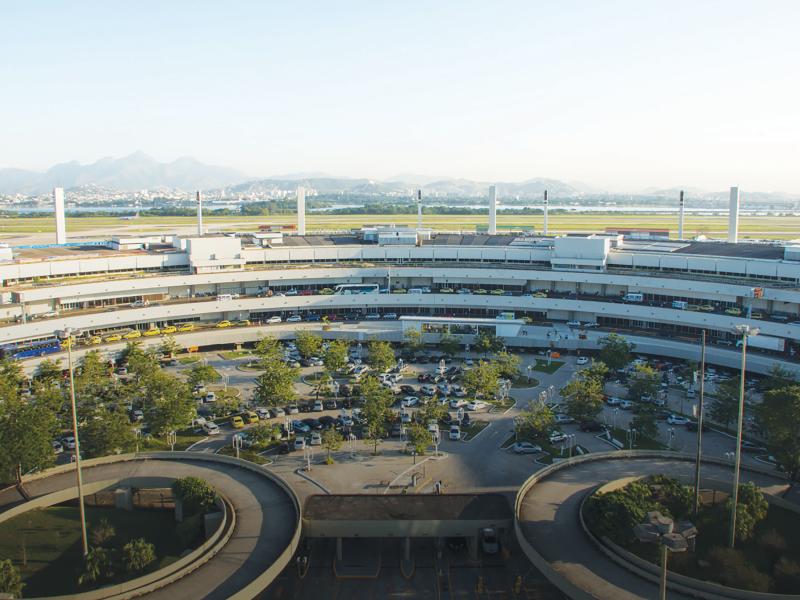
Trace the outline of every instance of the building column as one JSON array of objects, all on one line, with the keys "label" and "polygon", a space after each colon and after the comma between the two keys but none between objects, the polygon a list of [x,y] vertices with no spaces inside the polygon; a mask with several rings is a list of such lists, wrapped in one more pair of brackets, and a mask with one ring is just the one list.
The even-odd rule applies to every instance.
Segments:
[{"label": "building column", "polygon": [[336,557],[337,561],[341,562],[343,559],[342,560],[343,552],[343,540],[341,537],[337,537],[336,540]]},{"label": "building column", "polygon": [[404,541],[404,560],[406,561],[410,561],[411,559],[411,539],[410,537],[406,537]]}]

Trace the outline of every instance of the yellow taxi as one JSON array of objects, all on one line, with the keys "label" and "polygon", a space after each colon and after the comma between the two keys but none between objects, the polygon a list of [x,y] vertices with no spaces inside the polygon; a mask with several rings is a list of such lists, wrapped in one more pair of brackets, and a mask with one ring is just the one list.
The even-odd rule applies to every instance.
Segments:
[{"label": "yellow taxi", "polygon": [[120,334],[113,334],[106,337],[105,336],[105,341],[108,342],[117,342],[122,340],[122,335]]},{"label": "yellow taxi", "polygon": [[102,340],[103,339],[99,336],[92,336],[89,340],[89,344],[92,345],[97,345],[101,344]]},{"label": "yellow taxi", "polygon": [[138,330],[133,330],[121,336],[125,339],[135,339],[141,337],[141,332]]},{"label": "yellow taxi", "polygon": [[238,326],[242,326],[246,327],[251,325],[251,321],[246,319],[244,319],[236,322],[237,327]]},{"label": "yellow taxi", "polygon": [[235,416],[231,418],[231,423],[234,428],[239,429],[243,428],[245,424],[244,421],[241,416]]},{"label": "yellow taxi", "polygon": [[223,320],[223,321],[218,322],[215,327],[218,328],[224,328],[231,327],[232,323],[231,322],[227,320]]},{"label": "yellow taxi", "polygon": [[158,327],[153,327],[144,332],[144,336],[148,337],[160,335],[161,331]]},{"label": "yellow taxi", "polygon": [[247,411],[241,416],[246,424],[253,424],[259,422],[259,418],[257,414],[253,411]]},{"label": "yellow taxi", "polygon": [[194,330],[194,325],[192,324],[183,324],[178,327],[178,331],[181,332],[190,332]]},{"label": "yellow taxi", "polygon": [[161,334],[167,335],[168,334],[172,334],[177,332],[177,327],[173,326],[168,326],[161,329]]}]

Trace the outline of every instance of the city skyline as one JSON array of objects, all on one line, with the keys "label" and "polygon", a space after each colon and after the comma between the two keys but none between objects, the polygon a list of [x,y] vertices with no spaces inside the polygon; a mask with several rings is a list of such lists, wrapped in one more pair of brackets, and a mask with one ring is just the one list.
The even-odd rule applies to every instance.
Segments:
[{"label": "city skyline", "polygon": [[800,150],[799,84],[789,75],[800,56],[800,43],[791,31],[800,9],[791,2],[771,4],[768,13],[752,2],[671,3],[668,7],[644,7],[630,1],[597,8],[585,2],[542,8],[511,2],[499,8],[472,4],[380,6],[355,2],[334,8],[320,4],[310,9],[235,3],[223,15],[210,4],[149,4],[114,8],[91,2],[77,6],[54,2],[47,12],[19,5],[8,16],[8,33],[0,42],[0,50],[11,57],[0,69],[9,90],[0,102],[6,120],[0,166],[40,171],[63,161],[93,162],[103,156],[124,156],[139,148],[163,162],[183,156],[244,171],[250,177],[311,171],[381,180],[406,172],[485,181],[519,181],[542,176],[618,192],[680,186],[720,191],[737,184],[744,190],[800,192],[794,160]]}]

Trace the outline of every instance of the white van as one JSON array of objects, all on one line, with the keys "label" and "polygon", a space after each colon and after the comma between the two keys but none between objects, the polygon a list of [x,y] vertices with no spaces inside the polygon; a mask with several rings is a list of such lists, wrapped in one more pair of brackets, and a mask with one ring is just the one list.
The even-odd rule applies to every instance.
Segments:
[{"label": "white van", "polygon": [[220,294],[216,296],[216,301],[220,302],[227,301],[232,301],[233,299],[233,295],[231,294]]},{"label": "white van", "polygon": [[684,301],[674,300],[671,305],[673,309],[683,310],[687,310],[689,305],[688,302]]},{"label": "white van", "polygon": [[626,302],[643,302],[643,293],[628,293],[622,298]]},{"label": "white van", "polygon": [[408,289],[408,294],[423,294],[423,289],[421,288],[410,288],[412,289]]}]

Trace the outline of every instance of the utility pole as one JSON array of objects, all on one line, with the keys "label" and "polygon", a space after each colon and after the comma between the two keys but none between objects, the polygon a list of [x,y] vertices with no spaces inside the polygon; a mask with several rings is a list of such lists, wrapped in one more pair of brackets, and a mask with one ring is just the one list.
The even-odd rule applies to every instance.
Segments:
[{"label": "utility pole", "polygon": [[700,377],[699,400],[697,419],[697,446],[696,457],[695,480],[694,511],[695,517],[697,516],[699,509],[700,489],[701,481],[702,440],[702,433],[704,412],[704,385],[706,342],[706,330],[702,331],[700,370]]}]

